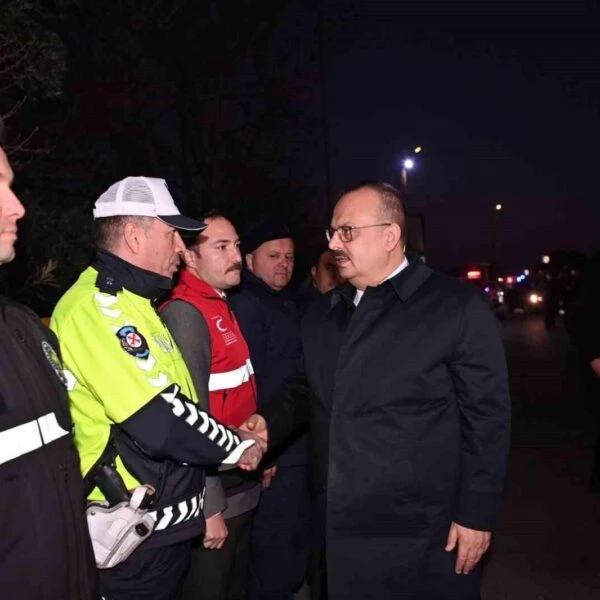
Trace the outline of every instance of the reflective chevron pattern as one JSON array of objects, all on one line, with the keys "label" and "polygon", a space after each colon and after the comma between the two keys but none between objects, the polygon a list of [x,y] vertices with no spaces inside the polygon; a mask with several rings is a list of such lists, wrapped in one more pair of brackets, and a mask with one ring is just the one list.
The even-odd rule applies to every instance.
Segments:
[{"label": "reflective chevron pattern", "polygon": [[196,427],[199,432],[205,435],[228,453],[230,453],[234,447],[241,443],[240,438],[230,430],[211,417],[208,413],[200,409],[196,404],[191,402],[186,396],[180,393],[180,387],[176,384],[172,384],[163,390],[159,395],[169,404],[174,415],[186,421],[189,426]]},{"label": "reflective chevron pattern", "polygon": [[156,518],[156,522],[155,531],[161,531],[166,529],[197,518],[200,514],[203,507],[204,497],[204,489],[201,494],[192,497],[169,506],[163,507],[148,513]]},{"label": "reflective chevron pattern", "polygon": [[[116,323],[111,323],[112,330],[116,333],[126,326],[132,326],[127,317],[118,306],[120,297],[102,292],[97,292],[94,296],[96,304],[102,315],[103,315]],[[147,373],[147,380],[152,387],[158,388],[162,388],[169,384],[169,379],[167,375],[159,370],[156,374],[154,369],[158,366],[156,360],[150,352],[144,360],[136,360],[137,367]],[[76,380],[71,386],[74,387]]]}]

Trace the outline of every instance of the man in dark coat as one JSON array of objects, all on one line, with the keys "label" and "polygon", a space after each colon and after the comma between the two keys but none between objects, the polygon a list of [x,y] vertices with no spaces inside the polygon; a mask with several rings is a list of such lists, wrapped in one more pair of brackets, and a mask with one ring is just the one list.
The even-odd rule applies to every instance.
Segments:
[{"label": "man in dark coat", "polygon": [[338,269],[333,252],[327,247],[321,249],[315,256],[313,261],[306,281],[300,287],[295,297],[296,304],[301,313],[304,313],[311,303],[322,294],[327,293],[341,283],[342,281],[339,275]]},{"label": "man in dark coat", "polygon": [[[509,441],[509,399],[504,352],[496,320],[478,291],[467,284],[435,272],[419,261],[409,263],[404,255],[405,213],[398,192],[388,184],[366,183],[350,190],[337,202],[328,236],[342,276],[349,282],[316,301],[308,311],[302,327],[306,374],[314,395],[311,428],[317,468],[327,495],[326,539],[329,599],[473,600],[479,599],[480,559],[487,550],[498,516]],[[281,423],[293,421],[295,407],[281,403],[283,410],[248,424],[254,431],[267,427],[271,443],[280,435]]]},{"label": "man in dark coat", "polygon": [[[77,452],[73,443],[73,426],[69,412],[67,391],[68,379],[60,361],[56,338],[31,311],[4,298],[0,298],[0,527],[0,596],[5,600],[92,600],[98,598],[95,565],[85,517],[84,493]],[[17,237],[17,221],[24,216],[25,210],[11,188],[13,174],[4,151],[0,147],[0,264],[6,264],[14,258],[14,244]]]},{"label": "man in dark coat", "polygon": [[596,429],[596,439],[592,456],[592,465],[588,489],[590,493],[599,494],[600,490],[600,256],[596,255],[590,261],[580,276],[568,306],[565,322],[569,336],[577,352],[577,361],[584,401],[585,406],[591,417]]},{"label": "man in dark coat", "polygon": [[[303,372],[300,330],[300,314],[288,289],[294,267],[294,243],[286,226],[275,219],[265,219],[252,228],[242,239],[247,269],[238,292],[230,297],[230,302],[248,344],[256,378],[259,406],[267,405],[287,379]],[[307,436],[303,435],[279,449],[276,456],[271,456],[277,468],[270,486],[265,488],[254,518],[248,584],[248,600],[288,600],[302,582],[308,561],[310,508],[307,478]]]}]

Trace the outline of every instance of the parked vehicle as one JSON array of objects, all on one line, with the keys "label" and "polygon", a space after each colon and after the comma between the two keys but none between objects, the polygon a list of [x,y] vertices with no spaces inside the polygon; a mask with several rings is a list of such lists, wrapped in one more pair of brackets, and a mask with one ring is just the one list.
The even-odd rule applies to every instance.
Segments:
[{"label": "parked vehicle", "polygon": [[488,298],[491,308],[498,318],[502,319],[509,315],[505,301],[505,291],[498,283],[491,281],[470,280],[471,283],[480,289],[484,295]]},{"label": "parked vehicle", "polygon": [[540,314],[544,311],[545,301],[544,295],[538,286],[526,280],[511,287],[506,289],[504,294],[506,309],[509,314],[516,312],[528,314]]}]

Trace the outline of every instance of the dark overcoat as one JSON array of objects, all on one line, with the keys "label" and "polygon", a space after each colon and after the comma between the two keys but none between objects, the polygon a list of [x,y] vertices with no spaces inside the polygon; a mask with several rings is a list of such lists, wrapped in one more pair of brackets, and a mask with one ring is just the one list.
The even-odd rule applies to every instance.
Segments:
[{"label": "dark overcoat", "polygon": [[[248,345],[257,385],[259,408],[271,401],[287,379],[303,372],[302,349],[300,335],[300,314],[292,298],[286,290],[280,291],[273,290],[263,281],[250,272],[245,272],[241,286],[229,299],[232,308]],[[293,442],[280,449],[276,461],[279,466],[305,466],[307,462],[307,451],[308,443],[306,435],[296,436]]]},{"label": "dark overcoat", "polygon": [[438,273],[416,261],[395,276],[374,288],[367,288],[357,308],[353,304],[355,289],[347,284],[320,298],[307,313],[302,330],[307,378],[316,398],[313,413],[313,438],[323,446],[315,452],[326,472],[328,585],[330,600],[368,599],[469,600],[479,597],[479,568],[467,576],[454,574],[455,554],[443,551],[452,520],[471,529],[493,530],[499,509],[509,440],[509,398],[504,351],[498,324],[481,293],[469,284]]}]

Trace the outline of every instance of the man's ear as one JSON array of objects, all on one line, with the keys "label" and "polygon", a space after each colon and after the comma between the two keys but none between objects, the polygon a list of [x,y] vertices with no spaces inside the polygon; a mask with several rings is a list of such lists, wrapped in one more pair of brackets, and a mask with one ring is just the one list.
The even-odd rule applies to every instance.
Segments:
[{"label": "man's ear", "polygon": [[186,267],[191,269],[195,269],[196,265],[196,254],[190,249],[186,248],[182,254],[183,262]]},{"label": "man's ear", "polygon": [[139,254],[142,241],[140,236],[146,236],[142,226],[133,219],[126,221],[123,227],[123,236],[122,240],[127,249],[134,254]]},{"label": "man's ear", "polygon": [[389,251],[393,250],[397,245],[401,244],[402,232],[400,227],[397,223],[393,223],[388,226],[385,235],[386,246]]},{"label": "man's ear", "polygon": [[245,256],[246,266],[250,272],[253,272],[253,254],[248,252]]},{"label": "man's ear", "polygon": [[310,270],[311,277],[314,282],[315,278],[317,271],[317,267],[313,265]]}]

